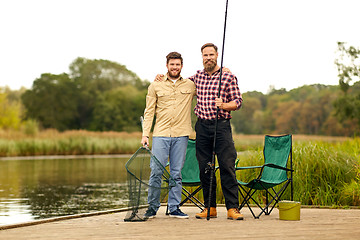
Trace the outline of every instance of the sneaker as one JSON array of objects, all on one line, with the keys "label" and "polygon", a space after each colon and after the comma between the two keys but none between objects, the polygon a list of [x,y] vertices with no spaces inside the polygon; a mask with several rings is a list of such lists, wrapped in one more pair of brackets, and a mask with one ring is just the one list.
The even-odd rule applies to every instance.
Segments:
[{"label": "sneaker", "polygon": [[[196,214],[195,217],[199,219],[205,219],[207,218],[208,208],[204,208],[202,211],[202,212]],[[217,218],[217,212],[215,207],[210,207],[210,218]]]},{"label": "sneaker", "polygon": [[145,214],[144,213],[144,218],[149,219],[154,218],[156,216],[156,212],[152,209],[148,208]]},{"label": "sneaker", "polygon": [[243,216],[237,208],[232,208],[228,210],[227,213],[227,218],[233,220],[242,220],[244,219]]},{"label": "sneaker", "polygon": [[170,217],[181,218],[186,219],[184,218],[189,218],[189,216],[181,211],[182,210],[178,209],[174,211],[169,214]]}]

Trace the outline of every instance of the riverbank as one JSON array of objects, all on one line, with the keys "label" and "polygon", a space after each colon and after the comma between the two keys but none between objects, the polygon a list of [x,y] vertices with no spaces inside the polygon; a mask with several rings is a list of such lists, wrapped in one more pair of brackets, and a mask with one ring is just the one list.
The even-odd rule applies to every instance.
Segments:
[{"label": "riverbank", "polygon": [[248,209],[242,210],[245,220],[241,221],[234,221],[226,219],[226,209],[222,206],[218,208],[218,217],[209,221],[196,219],[194,216],[198,212],[198,208],[194,207],[184,207],[181,209],[191,217],[188,219],[178,219],[170,218],[165,215],[165,207],[161,207],[156,217],[145,222],[123,222],[126,212],[120,212],[82,217],[73,218],[4,230],[0,230],[0,239],[15,240],[25,239],[29,240],[34,239],[40,240],[51,239],[55,240],[60,239],[108,239],[208,239],[232,239],[236,238],[249,239],[337,239],[359,239],[360,233],[360,209],[337,209],[301,208],[301,221],[289,221],[279,220],[278,210],[274,209],[272,213],[268,216],[261,216],[260,219],[254,219]]},{"label": "riverbank", "polygon": [[96,159],[109,158],[131,158],[132,154],[103,154],[101,155],[54,155],[48,156],[50,155],[36,156],[24,156],[4,157],[0,157],[0,160],[34,160],[53,159],[87,159],[92,158]]},{"label": "riverbank", "polygon": [[[40,156],[44,155],[48,156],[59,155],[85,155],[130,154],[135,152],[140,146],[141,132],[134,132],[130,133],[124,132],[95,132],[82,130],[78,130],[59,132],[53,129],[48,129],[30,136],[18,131],[0,131],[0,157],[31,156]],[[236,149],[240,152],[248,150],[257,150],[261,151],[264,139],[264,135],[245,135],[233,134]],[[353,139],[346,137],[322,136],[294,135],[293,138],[294,142],[324,141],[325,142],[342,142]],[[195,139],[195,132],[190,136]]]}]

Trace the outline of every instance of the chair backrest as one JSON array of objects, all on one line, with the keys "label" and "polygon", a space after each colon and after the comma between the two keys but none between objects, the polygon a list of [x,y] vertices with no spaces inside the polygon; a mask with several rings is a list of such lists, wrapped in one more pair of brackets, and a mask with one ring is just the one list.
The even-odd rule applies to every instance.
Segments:
[{"label": "chair backrest", "polygon": [[201,183],[199,174],[200,174],[198,162],[196,156],[195,140],[193,140],[189,139],[188,142],[185,162],[182,171],[181,170],[182,176],[182,181],[183,185],[198,185]]},{"label": "chair backrest", "polygon": [[[286,168],[288,160],[292,161],[291,156],[292,158],[292,134],[280,136],[275,136],[265,135],[265,141],[263,153],[264,154],[265,164],[271,163]],[[264,167],[263,174],[262,172],[261,180],[271,183],[278,183],[287,180],[287,171],[279,169],[268,167]],[[292,169],[292,166],[287,167]]]}]

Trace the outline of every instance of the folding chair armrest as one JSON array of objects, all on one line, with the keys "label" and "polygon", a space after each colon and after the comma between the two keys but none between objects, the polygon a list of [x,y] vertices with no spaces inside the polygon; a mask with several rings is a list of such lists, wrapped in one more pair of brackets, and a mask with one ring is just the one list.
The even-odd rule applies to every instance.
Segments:
[{"label": "folding chair armrest", "polygon": [[261,168],[264,166],[247,166],[245,167],[236,167],[235,170],[241,170],[250,169]]},{"label": "folding chair armrest", "polygon": [[274,164],[268,163],[269,164],[265,164],[264,166],[265,168],[265,166],[279,169],[293,172],[295,170],[291,169],[282,167]]},{"label": "folding chair armrest", "polygon": [[235,166],[236,168],[239,162],[239,158],[237,158],[235,162]]}]

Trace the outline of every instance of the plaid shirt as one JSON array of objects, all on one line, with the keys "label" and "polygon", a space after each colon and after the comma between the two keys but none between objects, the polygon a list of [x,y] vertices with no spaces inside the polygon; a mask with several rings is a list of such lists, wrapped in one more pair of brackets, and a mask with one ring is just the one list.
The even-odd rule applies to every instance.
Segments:
[{"label": "plaid shirt", "polygon": [[[194,111],[198,118],[210,120],[215,120],[216,116],[216,111],[215,100],[216,96],[217,98],[220,73],[220,69],[210,76],[205,70],[200,70],[193,76],[188,79],[193,80],[196,86],[197,96],[197,103],[195,107]],[[236,110],[240,109],[242,102],[242,96],[239,89],[237,82],[237,78],[233,75],[227,72],[223,72],[222,75],[220,97],[225,104],[231,101],[235,101],[237,105],[237,109]],[[222,118],[229,119],[231,118],[230,112],[219,108],[218,118]]]}]

